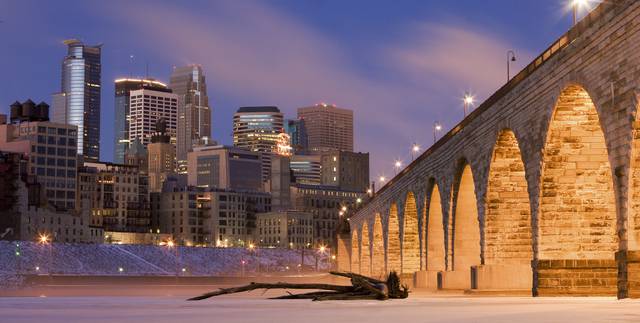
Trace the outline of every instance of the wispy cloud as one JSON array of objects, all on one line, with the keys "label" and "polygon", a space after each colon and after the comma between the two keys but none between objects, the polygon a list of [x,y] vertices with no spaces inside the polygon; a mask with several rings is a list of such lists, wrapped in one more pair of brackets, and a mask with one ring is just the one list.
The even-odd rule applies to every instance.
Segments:
[{"label": "wispy cloud", "polygon": [[[138,2],[128,2],[126,10],[105,5],[104,10],[119,23],[127,24],[135,37],[145,41],[150,49],[164,55],[167,60],[178,64],[199,63],[206,69],[210,89],[234,99],[238,106],[254,104],[277,104],[293,116],[297,107],[323,101],[354,109],[356,116],[356,140],[358,150],[372,152],[372,174],[389,173],[393,156],[406,156],[413,139],[424,144],[432,142],[430,126],[435,119],[444,120],[450,126],[461,118],[451,110],[458,106],[457,95],[466,89],[471,89],[484,98],[506,79],[506,50],[511,48],[507,42],[494,35],[478,32],[471,28],[459,28],[441,24],[419,24],[406,26],[408,38],[390,40],[386,48],[371,48],[367,53],[393,74],[394,78],[372,78],[355,66],[358,58],[338,42],[311,28],[302,21],[260,2],[236,1],[216,3],[195,13],[177,5],[154,3],[151,7]],[[519,51],[520,57],[531,56]]]}]

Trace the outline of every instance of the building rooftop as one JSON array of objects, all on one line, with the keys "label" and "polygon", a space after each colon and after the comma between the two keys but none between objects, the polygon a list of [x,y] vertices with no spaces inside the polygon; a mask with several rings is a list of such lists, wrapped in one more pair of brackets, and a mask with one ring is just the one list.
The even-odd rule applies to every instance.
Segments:
[{"label": "building rooftop", "polygon": [[256,106],[254,107],[241,107],[236,111],[239,113],[247,113],[266,112],[276,112],[276,113],[280,112],[279,108],[275,106]]}]

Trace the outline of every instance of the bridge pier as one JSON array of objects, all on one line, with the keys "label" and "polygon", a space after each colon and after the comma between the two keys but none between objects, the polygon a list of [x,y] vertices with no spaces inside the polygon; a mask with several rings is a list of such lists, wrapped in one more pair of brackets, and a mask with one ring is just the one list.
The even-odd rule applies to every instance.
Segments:
[{"label": "bridge pier", "polygon": [[618,268],[618,298],[640,298],[640,250],[628,250],[624,251],[620,251],[616,253],[616,261]]},{"label": "bridge pier", "polygon": [[617,281],[618,269],[616,260],[612,259],[562,259],[546,260],[532,260],[532,266],[534,274],[533,296],[609,296],[616,295],[617,291]]},{"label": "bridge pier", "polygon": [[482,265],[471,267],[471,288],[479,290],[521,291],[531,291],[533,282],[533,273],[530,265],[522,264],[495,264],[491,265]]},{"label": "bridge pier", "polygon": [[438,271],[432,270],[423,270],[415,273],[414,277],[415,287],[422,288],[434,291],[438,289]]},{"label": "bridge pier", "polygon": [[439,272],[440,280],[441,278],[439,289],[448,290],[465,290],[471,288],[471,272],[470,268],[468,269],[462,269],[451,271],[443,271]]}]

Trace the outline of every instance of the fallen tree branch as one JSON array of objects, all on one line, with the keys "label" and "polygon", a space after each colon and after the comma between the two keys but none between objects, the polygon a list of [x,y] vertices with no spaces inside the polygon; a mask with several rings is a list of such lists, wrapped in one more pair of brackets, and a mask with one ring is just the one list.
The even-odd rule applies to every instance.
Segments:
[{"label": "fallen tree branch", "polygon": [[317,291],[299,294],[293,294],[287,291],[288,295],[271,298],[274,299],[311,299],[315,301],[336,300],[355,300],[360,299],[364,300],[369,299],[386,300],[392,298],[408,298],[409,288],[405,285],[400,286],[400,279],[396,272],[391,272],[385,281],[353,273],[337,272],[331,272],[332,275],[351,278],[351,286],[343,285],[321,284],[306,283],[296,284],[282,282],[276,283],[257,283],[253,282],[247,285],[237,287],[223,288],[188,299],[189,301],[206,299],[212,297],[223,295],[250,291],[258,289],[298,289],[319,290]]}]

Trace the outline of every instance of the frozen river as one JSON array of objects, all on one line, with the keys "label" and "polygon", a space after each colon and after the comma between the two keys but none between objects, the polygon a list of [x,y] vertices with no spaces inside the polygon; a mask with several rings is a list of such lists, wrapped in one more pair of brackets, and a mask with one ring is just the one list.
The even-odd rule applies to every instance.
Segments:
[{"label": "frozen river", "polygon": [[300,300],[268,300],[263,298],[279,292],[270,292],[265,295],[255,293],[226,297],[197,302],[186,302],[182,296],[136,297],[10,297],[0,298],[0,321],[9,323],[34,322],[60,323],[65,322],[126,322],[171,323],[220,322],[230,323],[271,322],[333,323],[344,322],[363,323],[462,322],[640,322],[640,300],[616,300],[612,298],[560,298],[439,296],[417,295],[406,300],[385,301],[315,302]]}]

